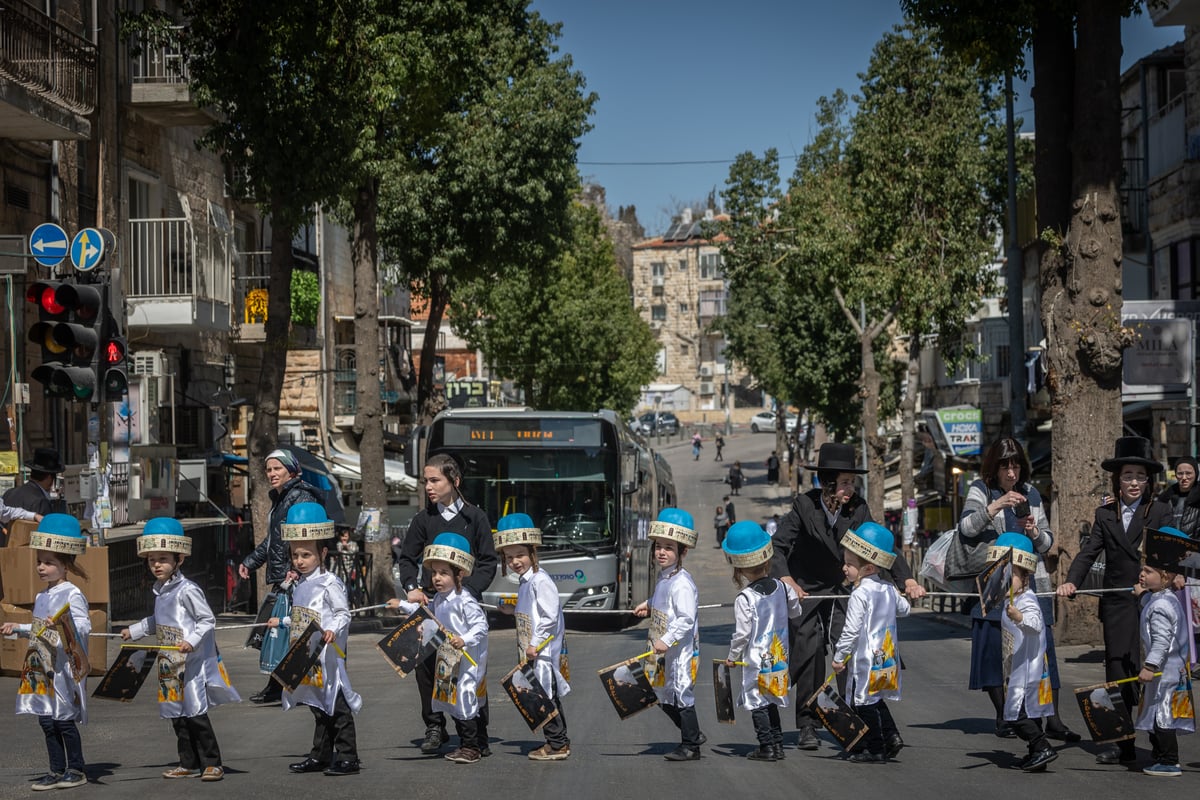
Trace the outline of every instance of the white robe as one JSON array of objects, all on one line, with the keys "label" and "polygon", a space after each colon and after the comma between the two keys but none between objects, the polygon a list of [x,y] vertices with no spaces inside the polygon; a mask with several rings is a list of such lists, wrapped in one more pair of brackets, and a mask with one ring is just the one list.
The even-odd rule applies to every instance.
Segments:
[{"label": "white robe", "polygon": [[[23,672],[17,688],[16,713],[50,717],[61,721],[71,720],[81,723],[87,723],[86,694],[86,677],[76,683],[71,673],[70,663],[56,628],[50,625],[50,619],[67,604],[85,654],[91,629],[86,598],[74,584],[64,580],[55,586],[47,588],[36,596],[33,611],[33,622],[16,626],[17,631],[30,637],[30,643],[25,665],[41,667]],[[45,680],[46,672],[52,674],[52,681]]]},{"label": "white robe", "polygon": [[[342,651],[346,652],[351,615],[343,582],[332,573],[321,568],[306,576],[301,577],[293,590],[290,640],[294,643],[306,629],[310,621],[315,621],[323,631],[334,631],[334,641]],[[343,694],[352,712],[358,713],[362,706],[362,699],[351,687],[346,670],[345,661],[330,643],[324,647],[320,659],[294,692],[283,690],[282,703],[285,710],[299,704],[313,706],[332,716],[339,691]]]},{"label": "white robe", "polygon": [[1143,686],[1143,700],[1139,707],[1135,729],[1151,731],[1156,727],[1190,734],[1195,731],[1194,711],[1191,700],[1191,687],[1188,669],[1189,644],[1186,636],[1187,626],[1183,608],[1174,592],[1166,590],[1153,593],[1145,602],[1140,615],[1141,640],[1146,661],[1157,665],[1162,674]]},{"label": "white robe", "polygon": [[549,638],[554,637],[538,654],[534,664],[534,671],[543,689],[550,698],[566,696],[570,691],[570,687],[560,670],[560,658],[564,642],[565,626],[556,585],[543,569],[530,570],[520,577],[515,613],[519,659],[523,661],[528,660],[525,651],[528,646],[538,647]]},{"label": "white robe", "polygon": [[744,661],[742,690],[738,702],[743,708],[752,710],[772,704],[785,708],[788,704],[788,691],[790,687],[788,664],[789,652],[789,618],[801,616],[800,600],[793,590],[775,578],[763,578],[742,589],[734,600],[735,629],[727,659],[731,661]]},{"label": "white robe", "polygon": [[861,580],[849,596],[843,630],[835,649],[834,660],[843,662],[850,657],[847,691],[854,705],[867,705],[883,700],[897,701],[901,700],[899,658],[897,641],[896,618],[906,616],[910,610],[909,601],[891,584],[884,581],[877,575],[870,575]]},{"label": "white robe", "polygon": [[646,675],[658,698],[660,703],[684,707],[695,706],[694,689],[699,654],[698,603],[698,591],[690,574],[685,570],[672,567],[661,572],[649,605],[651,622],[648,634],[648,649],[652,648],[654,640],[662,640],[669,647],[665,654],[650,657],[646,662]]},{"label": "white robe", "polygon": [[231,685],[215,643],[215,618],[202,589],[176,571],[166,582],[156,582],[153,588],[156,597],[154,614],[130,626],[131,638],[135,640],[154,634],[159,645],[176,646],[185,641],[192,647],[192,652],[186,654],[173,650],[158,651],[155,671],[158,681],[158,696],[160,716],[165,719],[197,716],[208,713],[209,706],[241,701],[241,697]]},{"label": "white robe", "polygon": [[1016,722],[1023,707],[1028,718],[1041,718],[1052,716],[1054,712],[1053,701],[1046,658],[1046,626],[1037,598],[1032,590],[1028,588],[1014,598],[1013,603],[1023,616],[1020,626],[1009,619],[1005,610],[1001,611],[1002,636],[1008,660],[1007,669],[1008,681],[1004,709],[1004,720]]},{"label": "white robe", "polygon": [[[438,594],[428,603],[429,610],[443,627],[464,640],[465,650],[475,661],[474,665],[446,643],[439,649],[435,667],[435,678],[432,709],[448,713],[457,720],[469,720],[478,716],[482,699],[486,697],[486,677],[489,629],[486,613],[467,589]],[[401,599],[400,608],[407,614],[415,613],[419,605]]]}]

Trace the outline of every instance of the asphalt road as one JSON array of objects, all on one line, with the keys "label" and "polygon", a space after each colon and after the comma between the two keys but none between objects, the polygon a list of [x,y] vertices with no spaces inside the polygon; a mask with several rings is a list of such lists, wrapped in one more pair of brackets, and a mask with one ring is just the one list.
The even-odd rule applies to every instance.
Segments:
[{"label": "asphalt road", "polygon": [[[311,742],[313,717],[305,710],[243,704],[216,708],[211,715],[228,771],[224,782],[164,781],[159,773],[177,761],[170,723],[160,719],[149,687],[129,705],[92,699],[82,737],[92,783],[80,791],[111,798],[139,798],[147,791],[181,796],[311,797],[339,795],[369,798],[415,795],[457,798],[521,796],[573,798],[790,796],[822,799],[883,790],[893,799],[942,795],[977,799],[1012,795],[1105,798],[1165,789],[1170,792],[1194,790],[1200,758],[1194,737],[1180,737],[1184,777],[1160,787],[1136,770],[1095,765],[1092,744],[1065,746],[1046,774],[1026,775],[1009,767],[1025,752],[1020,740],[995,738],[991,707],[982,693],[966,691],[970,641],[961,620],[945,619],[923,609],[899,624],[904,700],[891,706],[907,746],[897,761],[884,766],[845,764],[829,738],[816,753],[795,751],[794,709],[783,711],[788,757],[783,763],[754,763],[743,758],[755,742],[748,714],[740,709],[734,726],[715,722],[710,661],[725,654],[732,625],[729,608],[702,611],[702,660],[697,690],[699,718],[708,738],[700,762],[672,764],[660,758],[678,743],[677,733],[664,714],[653,708],[622,723],[603,695],[595,670],[643,651],[644,625],[572,624],[567,637],[574,691],[563,700],[573,755],[565,762],[533,763],[522,754],[543,742],[521,722],[497,682],[516,658],[513,628],[498,624],[490,639],[493,756],[468,767],[421,755],[417,747],[423,732],[414,679],[399,679],[374,648],[380,633],[356,633],[351,636],[349,673],[366,704],[356,720],[363,772],[346,778],[289,774],[285,765],[306,755]],[[697,510],[718,503],[725,488],[709,447],[695,463],[684,445],[666,448],[680,488],[680,502],[700,519],[701,544],[685,561],[700,586],[701,603],[730,603],[735,591],[712,534],[710,513]],[[0,798],[29,796],[29,783],[46,770],[43,738],[34,718],[9,714],[1,717]],[[787,505],[782,490],[762,486],[763,463],[774,441],[770,436],[745,434],[729,439],[725,455],[740,458],[750,480],[737,504],[739,518],[763,518]],[[218,640],[233,682],[246,697],[262,686],[256,652],[242,649],[245,631],[227,631]],[[1059,648],[1064,685],[1072,688],[1103,680],[1099,654],[1085,648]],[[0,697],[15,697],[16,678],[0,678]],[[1063,715],[1076,730],[1084,731],[1076,707]],[[1145,734],[1138,737],[1139,754],[1149,760]]]}]

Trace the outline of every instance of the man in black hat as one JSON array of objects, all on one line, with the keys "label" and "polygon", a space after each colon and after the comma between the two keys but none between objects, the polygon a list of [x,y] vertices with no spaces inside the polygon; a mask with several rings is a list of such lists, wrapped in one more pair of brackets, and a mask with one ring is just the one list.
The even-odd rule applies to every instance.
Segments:
[{"label": "man in black hat", "polygon": [[[2,497],[4,505],[23,509],[42,516],[52,513],[67,513],[67,508],[64,500],[51,492],[57,475],[65,470],[58,452],[52,448],[36,448],[32,460],[26,465],[30,471],[29,480],[19,486],[8,490]],[[7,544],[7,536],[3,541]]]},{"label": "man in black hat", "polygon": [[[1060,596],[1072,597],[1101,552],[1105,553],[1105,570],[1101,588],[1116,589],[1131,587],[1138,583],[1144,534],[1149,529],[1159,529],[1171,523],[1173,514],[1171,506],[1154,499],[1154,477],[1162,471],[1162,465],[1154,458],[1151,442],[1143,437],[1120,437],[1116,443],[1114,457],[1103,461],[1100,468],[1111,473],[1112,500],[1097,508],[1092,529],[1069,568],[1067,580],[1056,589]],[[1137,675],[1142,665],[1138,598],[1130,592],[1115,592],[1102,595],[1099,601],[1099,617],[1103,628],[1106,680],[1115,681]],[[1134,740],[1128,739],[1097,755],[1097,762],[1103,764],[1129,763],[1135,760]],[[1127,709],[1136,705],[1135,683],[1121,686]]]},{"label": "man in black hat", "polygon": [[[830,442],[820,446],[817,464],[805,467],[817,472],[820,487],[796,496],[792,508],[779,522],[773,541],[772,575],[789,584],[800,594],[845,595],[842,540],[846,532],[872,520],[870,509],[857,492],[857,476],[867,472],[856,464],[854,448],[848,445]],[[826,676],[826,654],[843,629],[846,599],[840,598],[803,602],[803,615],[790,621],[790,646],[789,670],[792,683],[796,688],[799,749],[816,750],[820,744],[815,731],[821,722],[802,704],[819,689]],[[892,567],[892,577],[912,599],[916,599],[926,593],[913,577],[906,560],[899,558]],[[844,675],[839,677],[839,685],[844,694]],[[897,746],[897,742],[887,742],[889,750]]]}]

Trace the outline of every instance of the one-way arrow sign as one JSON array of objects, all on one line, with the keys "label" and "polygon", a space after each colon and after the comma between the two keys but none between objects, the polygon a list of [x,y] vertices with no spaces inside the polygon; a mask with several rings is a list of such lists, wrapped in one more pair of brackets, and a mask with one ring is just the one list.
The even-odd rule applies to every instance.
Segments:
[{"label": "one-way arrow sign", "polygon": [[68,238],[64,229],[55,223],[43,223],[35,228],[30,237],[30,245],[33,257],[40,265],[47,267],[54,267],[61,263],[66,257],[68,252]]}]

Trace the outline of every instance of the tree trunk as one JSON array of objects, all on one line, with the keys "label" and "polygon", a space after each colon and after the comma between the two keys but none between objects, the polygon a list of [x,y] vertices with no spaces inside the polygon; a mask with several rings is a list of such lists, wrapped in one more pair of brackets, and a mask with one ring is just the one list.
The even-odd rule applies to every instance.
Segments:
[{"label": "tree trunk", "polygon": [[882,379],[875,365],[873,327],[863,331],[860,335],[862,366],[860,389],[863,409],[862,422],[867,451],[868,486],[867,500],[873,516],[882,519],[884,493],[883,489],[884,473],[883,459],[886,452],[886,438],[879,435],[879,408]]},{"label": "tree trunk", "polygon": [[428,314],[421,352],[420,366],[418,372],[418,412],[420,416],[419,423],[428,424],[444,406],[445,397],[434,396],[433,373],[440,327],[450,298],[450,294],[443,277],[435,273],[430,276],[428,306]]},{"label": "tree trunk", "polygon": [[[291,316],[291,277],[293,269],[292,242],[293,230],[285,226],[272,224],[271,233],[271,251],[267,316],[264,326],[265,338],[253,417],[248,435],[249,472],[251,481],[251,504],[255,544],[267,537],[271,502],[269,495],[270,487],[264,471],[265,457],[277,446],[280,398],[286,367]],[[258,597],[265,598],[265,568],[257,571]],[[272,208],[284,207],[283,198],[273,198]],[[282,219],[282,214],[272,214],[272,220]]]},{"label": "tree trunk", "polygon": [[[356,190],[352,231],[352,250],[355,306],[354,325],[356,369],[356,410],[353,430],[359,445],[362,508],[379,508],[384,522],[388,518],[387,492],[385,481],[380,363],[382,356],[378,318],[377,221],[379,181],[368,177]],[[390,597],[393,590],[390,569],[391,559],[390,536],[380,536],[374,541],[363,542],[366,552],[371,555],[373,565],[369,589],[372,598]]]},{"label": "tree trunk", "polygon": [[920,370],[921,338],[919,334],[912,334],[909,339],[906,391],[900,405],[902,419],[900,459],[901,510],[906,509],[909,499],[915,497],[915,484],[912,466],[914,462],[916,424],[915,412],[920,389]]},{"label": "tree trunk", "polygon": [[[1108,480],[1098,465],[1110,452],[1121,431],[1120,385],[1123,348],[1132,342],[1121,323],[1121,243],[1119,183],[1121,175],[1120,117],[1120,25],[1122,2],[1095,0],[1079,4],[1073,76],[1074,96],[1069,142],[1071,173],[1069,208],[1041,207],[1040,187],[1050,179],[1038,172],[1040,228],[1053,230],[1060,213],[1070,218],[1065,237],[1045,250],[1041,258],[1042,312],[1047,341],[1046,360],[1052,407],[1054,499],[1057,571],[1060,583],[1078,552],[1081,534],[1088,531]],[[1093,602],[1060,603],[1056,639],[1065,644],[1099,642]],[[1035,113],[1061,97],[1062,87],[1054,73],[1038,74]],[[1065,41],[1057,28],[1037,34],[1052,33],[1057,47]],[[1047,43],[1035,41],[1035,66],[1038,50]],[[1063,67],[1060,55],[1049,60]]]}]

